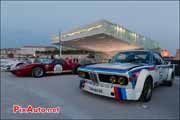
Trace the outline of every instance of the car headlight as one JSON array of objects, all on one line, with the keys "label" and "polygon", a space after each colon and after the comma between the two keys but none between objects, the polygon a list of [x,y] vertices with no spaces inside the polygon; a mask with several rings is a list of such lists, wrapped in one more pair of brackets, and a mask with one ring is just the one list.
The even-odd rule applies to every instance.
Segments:
[{"label": "car headlight", "polygon": [[117,83],[116,82],[116,77],[115,76],[111,76],[110,78],[110,82],[113,84]]},{"label": "car headlight", "polygon": [[119,77],[118,80],[118,84],[123,85],[127,85],[128,83],[128,79],[127,79],[124,77]]},{"label": "car headlight", "polygon": [[86,75],[85,72],[80,71],[79,73],[79,77],[84,78],[85,78]]},{"label": "car headlight", "polygon": [[11,70],[21,69],[24,65],[25,64],[20,64],[22,65],[15,65],[11,66]]},{"label": "car headlight", "polygon": [[17,66],[14,68],[19,69],[21,68],[21,66]]}]

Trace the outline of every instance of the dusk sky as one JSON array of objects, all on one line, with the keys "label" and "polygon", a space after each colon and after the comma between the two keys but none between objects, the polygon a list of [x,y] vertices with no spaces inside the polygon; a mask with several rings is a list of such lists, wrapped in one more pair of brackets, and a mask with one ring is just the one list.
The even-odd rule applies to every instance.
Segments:
[{"label": "dusk sky", "polygon": [[134,2],[130,1],[124,2],[126,1],[100,2],[90,1],[86,2],[80,1],[79,2],[73,1],[66,2],[62,1],[58,2],[58,1],[49,2],[51,1],[37,1],[39,2],[31,1],[27,2],[19,1],[12,2],[12,1],[7,2],[3,1],[5,2],[1,2],[1,48],[17,47],[21,47],[25,45],[51,45],[51,36],[59,33],[57,31],[67,31],[77,27],[91,23],[98,20],[105,19],[118,24],[122,25],[128,29],[146,36],[160,43],[160,46],[164,49],[168,49],[174,55],[177,48],[179,48],[179,1],[167,2],[164,1],[160,2],[150,1],[146,2],[136,1]]}]

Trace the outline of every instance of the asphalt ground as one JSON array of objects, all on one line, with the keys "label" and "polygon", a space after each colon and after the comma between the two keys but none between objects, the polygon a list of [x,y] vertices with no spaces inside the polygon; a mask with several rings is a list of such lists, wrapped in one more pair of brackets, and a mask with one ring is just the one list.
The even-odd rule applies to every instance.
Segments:
[{"label": "asphalt ground", "polygon": [[[179,78],[177,77],[172,87],[161,86],[154,88],[153,93],[152,99],[149,103],[144,103],[136,101],[119,101],[109,98],[92,94],[79,89],[79,80],[78,76],[69,74],[61,75],[50,76],[46,76],[41,78],[23,77],[17,77],[7,72],[1,72],[1,119],[82,119],[130,119],[179,119]],[[31,105],[34,107],[54,107],[59,106],[61,110],[60,113],[13,113],[13,107],[14,103],[23,107],[28,107],[26,106]]]}]

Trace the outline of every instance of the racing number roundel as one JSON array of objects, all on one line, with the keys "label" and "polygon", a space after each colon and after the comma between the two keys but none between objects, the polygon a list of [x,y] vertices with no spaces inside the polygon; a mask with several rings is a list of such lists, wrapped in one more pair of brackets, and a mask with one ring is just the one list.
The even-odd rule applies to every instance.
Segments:
[{"label": "racing number roundel", "polygon": [[62,65],[58,64],[54,66],[54,73],[61,73],[62,71]]}]

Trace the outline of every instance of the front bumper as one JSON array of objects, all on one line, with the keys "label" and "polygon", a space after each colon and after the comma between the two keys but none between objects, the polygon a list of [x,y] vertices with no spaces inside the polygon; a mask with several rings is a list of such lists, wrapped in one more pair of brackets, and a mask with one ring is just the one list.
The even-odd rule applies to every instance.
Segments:
[{"label": "front bumper", "polygon": [[138,90],[130,88],[127,88],[120,86],[109,84],[110,85],[106,84],[106,85],[99,83],[100,84],[95,84],[92,82],[88,82],[85,80],[81,80],[80,83],[80,89],[85,90],[83,91],[87,91],[94,94],[108,97],[113,98],[119,100],[138,100],[141,93],[141,92],[138,91]]},{"label": "front bumper", "polygon": [[30,76],[31,74],[31,72],[27,69],[14,69],[10,71],[11,73],[17,76]]}]

